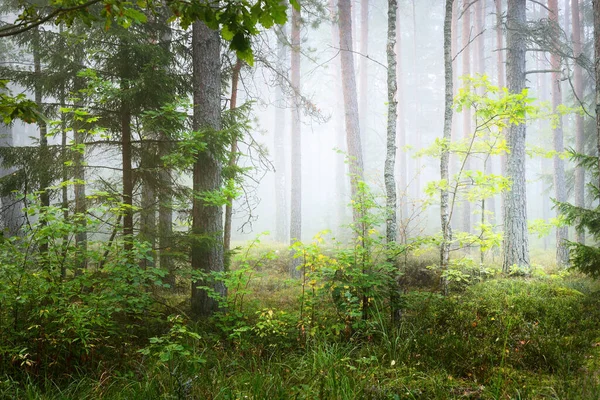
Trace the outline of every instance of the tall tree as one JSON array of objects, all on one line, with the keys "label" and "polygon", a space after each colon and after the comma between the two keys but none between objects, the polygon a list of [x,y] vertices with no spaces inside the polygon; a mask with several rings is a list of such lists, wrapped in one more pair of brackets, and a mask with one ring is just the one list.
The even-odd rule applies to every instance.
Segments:
[{"label": "tall tree", "polygon": [[[397,193],[399,197],[399,215],[400,225],[406,228],[405,224],[408,223],[408,197],[407,188],[408,184],[406,140],[406,133],[404,117],[404,79],[402,67],[401,44],[401,21],[400,14],[397,10],[396,37],[396,55],[397,61],[396,66],[397,88],[397,131],[398,143],[396,169],[396,175],[398,178],[398,188]],[[405,244],[407,239],[404,232],[399,232],[401,236],[400,241]]]},{"label": "tall tree", "polygon": [[[566,200],[566,185],[565,178],[564,161],[560,155],[564,152],[562,117],[559,112],[559,108],[562,103],[561,84],[561,59],[559,55],[554,52],[551,55],[552,83],[552,104],[553,112],[557,114],[557,121],[553,127],[553,142],[555,154],[553,158],[554,174],[554,185],[556,202],[564,203]],[[567,226],[558,226],[556,229],[556,243],[557,247],[556,258],[557,265],[564,266],[568,264],[568,248],[565,242],[568,235],[568,230]],[[554,37],[557,38],[560,27],[558,21],[558,0],[548,0],[549,18],[555,29]]]},{"label": "tall tree", "polygon": [[[205,201],[200,194],[219,190],[222,183],[222,166],[217,153],[223,148],[217,133],[221,127],[221,79],[220,40],[219,33],[207,27],[204,22],[198,21],[193,24],[192,34],[193,90],[193,101],[194,105],[193,126],[194,131],[203,131],[208,145],[206,150],[198,153],[193,168],[193,190],[191,266],[193,271],[207,274],[224,271],[223,244],[222,228],[223,230],[222,207]],[[209,295],[209,291],[201,287],[210,285],[217,295],[226,296],[226,289],[223,283],[218,281],[212,283],[201,279],[192,281],[191,306],[193,314],[199,317],[209,316],[218,309],[218,301]]]},{"label": "tall tree", "polygon": [[[470,49],[471,33],[471,0],[463,0],[462,25],[462,45],[463,49],[462,56],[462,75],[466,76],[471,74],[471,53]],[[463,124],[463,139],[468,140],[472,135],[472,117],[470,107],[466,107],[462,110]],[[471,206],[469,201],[465,200],[462,207],[462,228],[464,232],[471,232]],[[463,167],[469,171],[471,167],[471,161],[468,155]]]},{"label": "tall tree", "polygon": [[369,0],[360,0],[360,46],[359,69],[360,73],[359,78],[359,92],[360,94],[359,109],[361,136],[363,147],[363,160],[367,161],[365,152],[368,118],[369,91],[368,72],[368,54],[369,48],[368,44],[369,38]]},{"label": "tall tree", "polygon": [[[395,174],[396,151],[397,103],[396,96],[397,92],[396,59],[397,0],[388,0],[388,19],[387,46],[386,50],[387,56],[387,75],[388,109],[386,150],[386,156],[384,170],[384,177],[386,192],[386,208],[387,212],[386,225],[386,241],[391,251],[391,246],[396,242],[397,230],[397,200]],[[398,321],[400,317],[397,305],[397,296],[396,273],[393,273],[391,277],[392,286],[391,290],[392,318],[393,321]],[[390,254],[389,260],[392,263],[396,262]]]},{"label": "tall tree", "polygon": [[[452,140],[451,134],[452,130],[453,108],[453,81],[452,48],[453,4],[454,0],[446,0],[445,7],[444,30],[443,29],[444,41],[444,73],[445,89],[443,138],[445,145],[441,154],[440,169],[441,180],[449,183],[449,146]],[[440,266],[442,270],[446,270],[449,265],[450,246],[452,241],[452,231],[450,223],[450,215],[449,192],[447,187],[443,187],[440,191],[440,212],[442,235],[442,241],[440,247]],[[444,292],[446,287],[444,283]]]},{"label": "tall tree", "polygon": [[[573,51],[575,58],[582,56],[581,28],[579,0],[571,0],[572,33]],[[575,185],[574,189],[575,197],[575,206],[580,207],[584,207],[585,189],[585,169],[581,166],[577,166],[575,170]],[[584,125],[583,116],[578,113],[575,116],[575,151],[580,154],[584,154]],[[578,63],[574,63],[574,91],[577,101],[583,101],[583,81],[582,68]],[[585,235],[583,231],[576,231],[576,242],[583,243],[585,239]]]},{"label": "tall tree", "polygon": [[[346,135],[346,139],[350,168],[351,197],[355,198],[358,192],[358,182],[363,179],[363,174],[364,168],[363,163],[358,108],[352,41],[352,37],[351,0],[339,0],[338,4],[340,35],[341,65],[345,116]],[[353,214],[353,222],[358,225],[360,218],[360,214],[358,209],[354,207]]]},{"label": "tall tree", "polygon": [[[227,268],[229,265],[229,253],[231,249],[232,220],[233,212],[233,203],[234,199],[232,197],[228,197],[225,209],[224,241],[224,247],[226,266]],[[230,110],[234,110],[237,106],[238,84],[243,61],[239,58],[237,58],[232,70],[231,83]],[[237,163],[238,155],[238,143],[237,138],[233,138],[229,156],[229,168],[234,169]]]},{"label": "tall tree", "polygon": [[[529,268],[529,253],[527,223],[526,182],[525,165],[526,155],[525,150],[526,124],[513,124],[508,127],[507,138],[507,146],[509,150],[506,161],[506,175],[511,181],[511,189],[507,192],[503,206],[504,230],[503,253],[503,271],[508,273],[513,265]],[[517,94],[522,93],[526,83],[525,69],[526,65],[526,0],[508,0],[507,15],[507,36],[506,40],[507,56],[506,76],[509,92]]]},{"label": "tall tree", "polygon": [[[291,82],[293,94],[292,105],[291,138],[291,146],[292,150],[291,159],[291,194],[290,245],[302,239],[302,150],[300,111],[301,106],[300,91],[300,33],[301,15],[299,9],[292,9],[291,43],[292,48],[291,57]],[[297,278],[300,274],[299,268],[301,261],[299,258],[293,258],[290,267],[290,275]]]},{"label": "tall tree", "polygon": [[386,240],[388,244],[396,241],[397,227],[397,209],[396,205],[397,201],[395,174],[396,150],[397,104],[396,96],[397,92],[397,87],[396,64],[397,63],[395,50],[396,46],[396,28],[397,0],[388,0],[388,23],[387,46],[386,50],[387,56],[387,80],[388,102],[387,136],[386,145],[386,156],[384,170],[384,177],[386,192],[386,208],[388,214],[386,220]]},{"label": "tall tree", "polygon": [[[595,90],[595,100],[596,122],[597,146],[598,154],[600,154],[600,82],[600,11],[600,0],[593,0],[594,41],[594,47],[595,83],[596,81]],[[600,171],[600,158],[599,156],[598,165]],[[600,187],[600,182],[597,186]]]},{"label": "tall tree", "polygon": [[[274,138],[274,152],[275,186],[274,190],[275,198],[275,215],[276,233],[275,237],[278,242],[283,243],[287,242],[290,231],[289,226],[289,213],[287,197],[287,184],[285,148],[285,102],[283,88],[285,76],[278,76],[275,91],[275,112],[273,136]],[[285,63],[287,59],[288,47],[286,44],[286,26],[283,25],[277,39],[277,57],[281,62]]]}]

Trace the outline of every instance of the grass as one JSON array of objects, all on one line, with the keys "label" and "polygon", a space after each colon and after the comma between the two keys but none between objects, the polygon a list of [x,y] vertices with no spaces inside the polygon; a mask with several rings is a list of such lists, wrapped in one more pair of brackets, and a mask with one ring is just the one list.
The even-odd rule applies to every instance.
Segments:
[{"label": "grass", "polygon": [[187,329],[197,330],[203,338],[181,343],[203,357],[203,362],[192,363],[178,352],[167,362],[157,362],[134,353],[122,371],[100,364],[96,372],[65,377],[61,380],[0,377],[0,399],[378,399],[600,399],[600,286],[590,279],[557,271],[548,273],[540,269],[530,278],[496,277],[467,287],[446,297],[423,289],[422,278],[415,278],[414,290],[404,294],[403,318],[399,326],[391,326],[384,303],[373,303],[371,320],[349,335],[330,329],[335,313],[319,302],[319,316],[308,325],[299,324],[298,297],[300,290],[299,284],[288,280],[280,258],[262,265],[248,284],[248,293],[241,314],[217,321],[218,329],[189,325]]}]

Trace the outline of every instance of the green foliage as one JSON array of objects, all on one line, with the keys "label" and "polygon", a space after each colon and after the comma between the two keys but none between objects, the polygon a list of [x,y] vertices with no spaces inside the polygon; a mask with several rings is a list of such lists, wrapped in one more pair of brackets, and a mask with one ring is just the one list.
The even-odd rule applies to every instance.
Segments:
[{"label": "green foliage", "polygon": [[[74,244],[73,237],[83,228],[77,219],[86,217],[88,229],[99,229],[101,223],[88,216],[76,216],[71,220],[65,220],[62,208],[31,205],[25,210],[30,223],[23,228],[21,237],[4,238],[0,244],[0,279],[7,284],[0,286],[0,329],[3,339],[0,348],[0,370],[6,373],[25,373],[55,376],[78,369],[94,368],[95,364],[117,357],[122,358],[136,347],[131,344],[144,336],[147,329],[144,324],[151,323],[155,316],[154,302],[150,288],[161,285],[165,272],[156,268],[140,269],[136,263],[147,256],[149,250],[145,244],[135,242],[131,253],[121,250],[114,252],[110,242],[92,242],[84,252]],[[81,258],[87,259],[91,269],[79,270]],[[43,253],[36,250],[43,244],[48,245],[48,251]],[[122,247],[122,243],[116,242],[112,246]],[[100,214],[105,210],[89,210]]]}]

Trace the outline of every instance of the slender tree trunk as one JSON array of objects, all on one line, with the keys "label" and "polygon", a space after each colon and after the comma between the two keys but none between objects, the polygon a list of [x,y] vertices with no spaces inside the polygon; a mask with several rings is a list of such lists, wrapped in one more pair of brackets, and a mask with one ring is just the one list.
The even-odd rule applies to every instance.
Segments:
[{"label": "slender tree trunk", "polygon": [[[145,258],[140,261],[140,267],[144,269],[151,268],[155,266],[154,258],[155,254],[154,250],[156,246],[156,193],[150,181],[142,182],[141,193],[141,205],[139,227],[140,239],[150,244],[151,253],[148,258]],[[140,169],[145,170],[148,175],[148,170],[153,169],[154,160],[156,160],[157,154],[152,150],[153,144],[148,144],[146,151],[152,152],[149,154],[143,154],[142,157],[144,158],[140,164]]]},{"label": "slender tree trunk", "polygon": [[[225,265],[226,271],[229,267],[230,263],[231,242],[232,224],[233,204],[234,198],[228,197],[225,209],[224,243]],[[237,106],[237,97],[239,77],[242,65],[242,59],[237,58],[236,63],[233,67],[231,81],[232,81],[230,103],[230,110],[234,110]],[[229,167],[232,169],[236,166],[238,155],[238,147],[237,138],[234,139],[231,144],[229,163]]]},{"label": "slender tree trunk", "polygon": [[[496,10],[496,57],[497,76],[498,86],[502,88],[506,86],[505,79],[504,49],[503,30],[503,15],[502,0],[495,0]],[[506,153],[502,153],[500,156],[500,171],[502,176],[506,176]],[[499,197],[500,203],[500,212],[498,216],[498,221],[503,221],[504,205],[505,194],[501,194]]]},{"label": "slender tree trunk", "polygon": [[[416,96],[415,109],[414,145],[417,150],[421,150],[421,137],[420,126],[423,114],[422,109],[422,102],[419,95],[421,91],[421,72],[417,63],[418,58],[417,51],[418,46],[417,41],[418,31],[417,27],[416,4],[416,0],[412,0],[412,7],[413,31],[413,74],[415,85],[414,96]],[[415,175],[412,184],[414,188],[414,198],[417,202],[421,197],[421,157],[416,157],[414,161],[415,169]]]},{"label": "slender tree trunk", "polygon": [[169,284],[171,289],[175,289],[176,283],[175,271],[172,256],[173,248],[173,232],[172,189],[172,185],[171,170],[162,167],[159,173],[161,185],[163,185],[163,190],[158,191],[158,226],[159,236],[158,240],[159,250],[159,254],[158,259],[160,268],[168,273],[165,279],[165,283]]},{"label": "slender tree trunk", "polygon": [[[275,179],[275,206],[276,240],[281,243],[287,243],[290,231],[289,224],[289,210],[287,198],[287,173],[285,151],[285,101],[283,91],[284,77],[278,77],[275,96],[275,124],[273,132],[274,140],[274,157]],[[281,33],[278,39],[278,51],[277,49],[278,60],[283,63],[287,60],[286,31],[286,25],[281,26]]]},{"label": "slender tree trunk", "polygon": [[[579,0],[571,0],[572,32],[573,51],[576,58],[582,54],[582,50],[581,29]],[[574,189],[575,195],[575,206],[585,208],[585,169],[578,165],[575,170],[575,185]],[[583,116],[578,113],[575,116],[575,151],[580,154],[584,154],[584,125]],[[574,83],[575,95],[578,102],[583,100],[583,80],[581,67],[576,61],[574,64]],[[585,232],[576,232],[576,242],[584,244],[585,240]]]},{"label": "slender tree trunk", "polygon": [[360,129],[361,135],[361,140],[363,144],[363,159],[366,163],[366,146],[367,142],[366,137],[368,129],[368,104],[369,100],[368,77],[368,49],[369,27],[369,0],[361,0],[360,3],[361,8],[360,13],[361,20],[360,25],[360,44],[359,69],[360,73],[359,80],[359,91],[360,95],[359,104]]},{"label": "slender tree trunk", "polygon": [[[525,163],[526,157],[525,148],[526,124],[509,125],[507,137],[507,146],[509,151],[506,162],[506,175],[512,182],[511,189],[505,196],[503,216],[504,216],[503,270],[506,274],[513,265],[529,268],[529,253],[527,223],[526,182]],[[526,43],[525,36],[526,14],[526,0],[508,0],[507,17],[507,76],[508,90],[512,93],[521,93],[526,85]]]},{"label": "slender tree trunk", "polygon": [[[341,66],[343,86],[343,91],[345,115],[346,137],[350,168],[351,197],[355,198],[358,192],[358,182],[363,179],[363,173],[364,169],[362,155],[362,150],[359,121],[357,96],[354,63],[352,53],[352,35],[351,4],[351,0],[339,0],[338,5],[339,10],[340,32]],[[353,222],[358,225],[361,216],[356,207],[353,211]]]},{"label": "slender tree trunk", "polygon": [[[191,262],[192,270],[206,274],[224,271],[223,243],[223,228],[222,207],[204,202],[197,194],[219,190],[222,184],[222,167],[217,155],[208,149],[197,155],[193,169],[193,184],[192,235]],[[193,130],[208,130],[208,135],[215,135],[215,131],[221,130],[221,84],[220,39],[219,32],[209,29],[201,20],[193,23],[192,43],[193,77],[192,76],[194,108]],[[209,286],[218,296],[226,297],[226,288],[222,282],[201,279],[192,281],[191,308],[193,314],[198,317],[206,317],[212,315],[219,307],[218,300],[210,296],[208,291],[201,286]]]},{"label": "slender tree trunk", "polygon": [[[599,156],[600,154],[600,0],[593,0],[593,10],[594,32],[594,47],[595,83],[596,81],[595,90],[595,99],[596,121],[597,149]],[[598,165],[600,170],[600,156],[599,157]],[[598,183],[598,187],[600,187],[600,183]]]},{"label": "slender tree trunk", "polygon": [[[1,197],[0,201],[2,206],[1,219],[2,223],[0,226],[3,232],[4,237],[17,237],[24,219],[21,200],[17,200],[17,196],[13,193]],[[5,148],[10,148],[14,146],[13,135],[13,131],[12,127],[1,122],[0,123],[0,147]],[[16,168],[6,168],[2,167],[2,161],[0,158],[0,178],[3,178],[15,172]],[[0,54],[0,61],[6,61],[6,54]]]},{"label": "slender tree trunk", "polygon": [[[74,187],[75,204],[74,213],[74,218],[78,225],[78,229],[75,235],[75,241],[77,249],[77,268],[74,274],[78,275],[87,268],[87,212],[86,189],[84,165],[85,163],[85,133],[77,126],[77,122],[74,121],[74,125],[72,130],[75,146],[73,153],[73,174],[75,182]],[[75,78],[74,85],[74,92],[77,93],[82,86],[81,78]],[[82,101],[77,100],[74,107],[78,108],[82,106]]]},{"label": "slender tree trunk", "polygon": [[[342,155],[336,157],[335,169],[336,191],[336,209],[337,223],[340,234],[343,233],[343,225],[347,224],[347,190],[346,186],[347,172],[347,166]],[[341,77],[341,69],[339,57],[336,57],[333,66],[333,77],[335,92],[335,103],[339,110],[343,107]],[[337,148],[342,152],[346,153],[344,122],[339,113],[334,113],[334,131]],[[332,18],[332,47],[337,48],[340,42],[339,31],[339,24],[337,18],[337,0],[329,0],[330,11]]]},{"label": "slender tree trunk", "polygon": [[[2,213],[2,222],[1,229],[2,227],[4,237],[13,237],[18,236],[24,219],[22,211],[22,203],[15,194],[12,193],[1,197]],[[13,147],[13,130],[11,126],[0,123],[0,147]],[[15,168],[7,168],[7,169],[0,167],[0,179],[15,172]]]},{"label": "slender tree trunk", "polygon": [[[384,177],[386,192],[386,208],[387,212],[386,227],[386,241],[391,251],[392,245],[396,240],[397,230],[397,203],[395,173],[396,151],[397,102],[396,98],[397,90],[397,82],[396,69],[397,65],[395,49],[396,43],[397,0],[388,0],[388,18],[387,55],[387,78],[388,100],[387,140],[385,165],[384,170]],[[394,272],[391,277],[391,296],[392,320],[396,322],[400,319],[399,308],[397,302],[397,273]],[[396,259],[390,254],[387,260],[394,265]]]},{"label": "slender tree trunk", "polygon": [[[470,16],[472,7],[470,7],[471,0],[463,0],[462,31],[463,44],[462,63],[462,73],[465,77],[471,74],[471,59],[470,44],[468,44],[471,39],[471,20]],[[473,134],[472,129],[472,118],[471,109],[466,107],[462,110],[463,124],[463,139],[468,142]],[[471,232],[471,206],[469,201],[465,199],[462,209],[462,228],[464,232]],[[471,161],[468,155],[464,165],[464,170],[471,170]]]},{"label": "slender tree trunk", "polygon": [[[444,64],[445,92],[444,115],[443,138],[445,145],[441,155],[440,168],[441,179],[449,183],[449,155],[448,146],[451,142],[451,137],[453,114],[453,89],[452,42],[453,0],[446,0],[444,26]],[[440,266],[442,271],[446,271],[449,265],[449,255],[452,238],[449,203],[449,192],[447,188],[442,188],[440,192],[440,212],[442,235],[442,241],[440,247]],[[444,293],[447,293],[447,283],[444,279],[442,283]]]},{"label": "slender tree trunk", "polygon": [[[49,189],[51,178],[47,169],[43,168],[43,165],[50,162],[50,158],[47,137],[47,125],[44,119],[39,119],[38,123],[39,131],[39,143],[40,147],[39,152],[39,177],[40,205],[43,207],[49,207],[50,203],[50,196]],[[38,110],[42,114],[44,114],[42,86],[41,87],[42,77],[41,59],[40,55],[41,43],[39,29],[36,27],[33,31],[33,51],[35,83],[34,95]],[[40,243],[40,252],[45,255],[48,251],[48,243]],[[40,224],[44,227],[47,223],[45,217],[41,217]]]},{"label": "slender tree trunk", "polygon": [[[554,185],[556,202],[566,202],[567,198],[566,193],[566,184],[565,179],[564,160],[558,155],[564,152],[562,117],[558,109],[562,103],[561,86],[561,72],[552,72],[552,102],[553,112],[558,114],[557,121],[553,129],[553,135],[554,151],[558,153],[554,155],[553,159],[554,171]],[[568,249],[565,242],[568,236],[568,228],[565,226],[559,226],[556,230],[556,242],[557,248],[556,259],[558,266],[566,266],[568,263]],[[549,16],[549,20],[554,22],[558,28],[558,0],[548,0]],[[560,71],[561,67],[561,58],[556,54],[551,54],[551,69],[554,71]]]},{"label": "slender tree trunk", "polygon": [[401,26],[400,13],[396,12],[397,16],[396,31],[396,55],[397,61],[396,65],[397,87],[397,130],[398,144],[396,170],[396,175],[399,183],[397,193],[399,197],[399,236],[400,243],[406,244],[409,219],[408,210],[408,190],[407,167],[406,134],[404,116],[404,79],[402,67],[401,44]]},{"label": "slender tree trunk", "polygon": [[[123,226],[124,244],[125,250],[133,250],[133,181],[132,158],[131,127],[131,115],[127,101],[123,99],[120,110],[122,143],[122,164],[123,170],[122,174],[123,196],[124,211],[123,212]],[[127,83],[123,83],[122,88],[123,92],[128,90]]]},{"label": "slender tree trunk", "polygon": [[[291,198],[290,245],[302,240],[302,150],[300,110],[301,107],[300,100],[300,28],[301,18],[300,11],[293,8],[292,13],[291,42],[292,49],[291,56],[291,82],[293,93],[292,107],[291,136],[292,157],[291,164]],[[299,267],[301,263],[300,258],[292,258],[292,262],[290,265],[290,276],[297,279],[301,274]]]}]

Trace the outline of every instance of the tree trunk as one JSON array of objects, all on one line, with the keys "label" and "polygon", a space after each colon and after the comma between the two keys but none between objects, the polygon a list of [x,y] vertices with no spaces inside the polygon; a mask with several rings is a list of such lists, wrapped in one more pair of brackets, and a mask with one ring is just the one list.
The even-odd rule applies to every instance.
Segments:
[{"label": "tree trunk", "polygon": [[396,176],[399,176],[397,193],[399,197],[399,239],[401,243],[406,244],[409,219],[408,210],[408,190],[407,167],[406,134],[404,116],[404,79],[402,67],[401,44],[401,26],[400,13],[396,12],[397,16],[396,31],[396,55],[397,61],[396,65],[397,87],[397,132],[398,142],[396,170]]},{"label": "tree trunk", "polygon": [[[419,93],[421,90],[421,73],[417,63],[418,59],[417,50],[418,46],[417,41],[418,31],[417,27],[416,6],[416,0],[412,0],[412,7],[413,29],[413,77],[415,85],[414,94],[417,100],[415,104],[414,146],[417,151],[421,149],[421,137],[420,126],[422,119],[422,101]],[[414,199],[417,203],[421,197],[421,157],[415,157],[414,161],[415,173],[412,185],[414,188]]]},{"label": "tree trunk", "polygon": [[[495,0],[496,10],[496,61],[498,86],[502,88],[506,86],[505,79],[504,49],[503,31],[502,0]],[[502,153],[500,156],[500,172],[502,176],[506,176],[506,153]],[[504,205],[505,194],[504,193],[498,196],[500,205],[500,212],[498,216],[498,221],[503,221]]]},{"label": "tree trunk", "polygon": [[359,109],[361,140],[363,144],[363,159],[366,163],[366,137],[368,129],[368,106],[369,98],[368,75],[368,67],[369,59],[367,58],[368,54],[369,19],[369,0],[361,0],[360,4],[361,6],[360,15],[361,19],[360,26],[360,44],[359,69],[360,73],[359,78],[359,92],[360,94]]},{"label": "tree trunk", "polygon": [[[397,91],[396,60],[396,55],[395,51],[396,43],[397,0],[388,0],[388,17],[387,54],[387,78],[388,100],[387,139],[385,166],[384,167],[384,177],[386,192],[386,209],[387,213],[386,226],[386,241],[389,246],[396,241],[397,229],[397,210],[396,206],[397,202],[395,177],[396,145],[397,105],[396,95]],[[400,316],[397,301],[396,273],[394,272],[391,277],[391,295],[392,321],[398,321]],[[395,264],[395,258],[388,254],[389,262]]]},{"label": "tree trunk", "polygon": [[[230,263],[231,239],[233,204],[234,198],[228,197],[225,209],[224,241],[225,267],[226,271],[229,267]],[[233,67],[231,81],[232,81],[230,103],[230,110],[234,110],[237,106],[237,96],[239,77],[242,64],[242,59],[237,58],[236,63]],[[229,167],[233,169],[237,163],[238,154],[238,147],[237,138],[234,138],[231,144],[229,163]]]},{"label": "tree trunk", "polygon": [[[471,17],[470,19],[471,9],[470,4],[472,0],[463,0],[462,31],[462,44],[463,48],[462,59],[462,72],[463,76],[467,76],[471,74],[471,55],[469,42],[471,39]],[[463,138],[467,143],[473,134],[472,129],[472,117],[470,107],[466,107],[462,109],[463,125]],[[465,199],[462,208],[462,228],[464,232],[471,232],[471,206],[469,201]],[[464,165],[464,170],[471,170],[471,161],[468,155]]]},{"label": "tree trunk", "polygon": [[[141,204],[139,228],[140,228],[140,238],[142,241],[149,242],[151,251],[149,258],[143,258],[140,262],[140,266],[144,269],[155,267],[154,255],[155,256],[154,250],[156,246],[156,193],[150,181],[142,182],[141,193]],[[146,174],[150,174],[149,170],[153,168],[153,164],[157,157],[156,153],[142,154],[144,158],[140,166],[142,170],[146,170]],[[152,148],[152,144],[146,146]]]},{"label": "tree trunk", "polygon": [[[291,82],[293,93],[291,131],[291,146],[292,150],[291,159],[291,196],[290,245],[302,240],[302,149],[300,111],[300,30],[301,17],[300,11],[293,8],[292,13],[291,42],[292,49],[291,56]],[[297,278],[302,274],[298,269],[301,263],[300,258],[292,258],[289,271],[292,278]]]},{"label": "tree trunk", "polygon": [[[597,146],[598,154],[600,155],[600,0],[593,0],[593,10],[594,32],[594,47],[595,83],[596,81],[595,90],[595,96],[596,124]],[[599,157],[599,171],[600,169],[600,156]],[[600,183],[598,183],[598,187],[600,187]]]},{"label": "tree trunk", "polygon": [[[4,237],[13,237],[18,236],[24,219],[22,202],[18,200],[16,194],[12,193],[1,198],[2,212],[1,216],[2,218],[2,227]],[[13,130],[11,126],[0,123],[0,147],[13,147]],[[15,172],[15,168],[6,168],[0,167],[0,179]]]},{"label": "tree trunk", "polygon": [[[346,186],[347,172],[347,166],[342,155],[336,156],[335,170],[336,192],[336,214],[337,220],[338,238],[340,238],[344,232],[343,225],[347,224],[347,190]],[[343,108],[341,77],[341,69],[339,57],[336,57],[333,63],[333,77],[335,92],[335,105],[339,109]],[[346,152],[345,135],[343,124],[345,124],[339,113],[334,113],[334,133],[336,142],[336,146],[340,152]],[[333,22],[331,27],[332,41],[332,47],[337,48],[340,42],[339,33],[339,24],[337,20],[337,4],[336,0],[329,0],[330,11]]]},{"label": "tree trunk", "polygon": [[[441,180],[449,183],[449,154],[448,147],[452,139],[451,135],[453,114],[453,89],[452,42],[453,0],[446,0],[444,27],[444,64],[445,92],[444,115],[443,138],[445,145],[441,155],[440,170]],[[447,188],[442,188],[440,192],[440,212],[442,235],[442,241],[440,247],[440,266],[442,271],[446,271],[449,265],[449,255],[452,238],[449,203],[449,193]],[[447,285],[445,279],[443,282],[443,292],[447,293]]]},{"label": "tree trunk", "polygon": [[[275,237],[278,242],[283,243],[287,243],[290,231],[289,224],[289,211],[287,197],[287,175],[285,147],[285,101],[283,91],[284,77],[278,77],[275,96],[275,124],[273,132],[274,140],[275,195]],[[285,24],[281,28],[281,33],[278,39],[278,51],[277,49],[278,60],[283,63],[287,60],[286,31]]]},{"label": "tree trunk", "polygon": [[[346,138],[350,169],[351,198],[355,199],[358,192],[358,182],[362,180],[364,168],[362,154],[356,85],[354,64],[352,50],[352,35],[351,0],[339,0],[338,4],[339,14],[341,62],[345,116]],[[353,212],[353,221],[355,225],[358,224],[361,216],[358,210],[354,207]]]},{"label": "tree trunk", "polygon": [[[222,206],[206,203],[198,195],[202,193],[220,190],[222,183],[222,166],[217,156],[209,146],[208,150],[198,153],[193,169],[193,187],[192,232],[191,265],[193,271],[207,274],[224,271],[223,246],[223,229]],[[207,141],[214,140],[216,146],[220,145],[217,138],[211,138],[221,127],[221,84],[220,39],[219,32],[211,30],[200,20],[193,24],[192,36],[193,86],[193,98],[194,106],[193,127],[194,131],[207,130]],[[209,275],[208,279],[200,279],[192,281],[191,302],[191,311],[197,317],[206,317],[212,315],[219,307],[218,299],[213,298],[202,286],[209,286],[218,296],[226,297],[226,288],[222,282],[214,281]]]},{"label": "tree trunk", "polygon": [[158,191],[158,200],[159,204],[158,208],[159,254],[159,265],[162,270],[167,271],[165,282],[170,285],[171,289],[174,289],[176,285],[176,277],[172,258],[173,234],[172,197],[172,183],[170,170],[162,167],[159,173],[161,185],[164,185],[163,190]]},{"label": "tree trunk", "polygon": [[[121,124],[122,146],[122,165],[123,205],[124,203],[123,221],[124,248],[129,251],[133,249],[133,181],[132,158],[131,127],[131,115],[127,101],[123,98],[120,112]],[[123,82],[120,90],[128,91],[127,83]]]},{"label": "tree trunk", "polygon": [[[564,164],[564,160],[558,155],[564,153],[564,148],[562,118],[558,109],[562,103],[561,86],[561,72],[556,72],[561,70],[561,58],[556,54],[551,54],[552,84],[552,104],[553,112],[558,114],[558,118],[557,122],[553,128],[553,141],[555,154],[553,158],[555,199],[559,202],[563,203],[567,201]],[[556,257],[556,261],[559,266],[566,266],[568,263],[568,248],[565,242],[568,236],[568,228],[565,226],[560,226],[556,228],[556,242],[557,248]],[[558,4],[557,0],[548,0],[549,16],[549,20],[555,23],[558,29]]]},{"label": "tree trunk", "polygon": [[[49,189],[51,178],[47,169],[42,166],[50,162],[50,158],[47,137],[47,125],[44,119],[40,118],[38,122],[39,132],[39,177],[40,205],[43,207],[49,207],[50,203],[50,198]],[[40,113],[44,115],[42,85],[42,75],[40,51],[41,45],[39,29],[36,27],[33,31],[33,47],[34,73],[36,81],[34,91],[35,102]],[[43,255],[48,252],[48,242],[40,243],[40,251]],[[40,223],[43,227],[47,224],[46,219],[42,216]]]},{"label": "tree trunk", "polygon": [[[512,182],[511,190],[505,195],[504,210],[503,272],[508,273],[513,265],[529,268],[529,253],[527,224],[526,179],[525,167],[526,155],[525,151],[526,125],[524,124],[510,125],[507,134],[507,145],[509,152],[506,158],[506,175]],[[526,0],[508,0],[507,17],[507,75],[508,90],[512,93],[521,93],[526,85],[526,40],[525,36],[526,16]]]},{"label": "tree trunk", "polygon": [[[581,28],[579,0],[571,0],[572,32],[573,51],[576,58],[582,54]],[[574,189],[575,195],[575,206],[585,208],[584,198],[585,200],[585,169],[578,165],[575,170],[575,185]],[[580,154],[584,154],[584,125],[583,116],[578,113],[575,116],[575,151]],[[576,61],[574,64],[574,86],[577,102],[583,101],[583,80],[581,67]],[[576,242],[584,244],[585,240],[585,232],[576,232]]]}]

